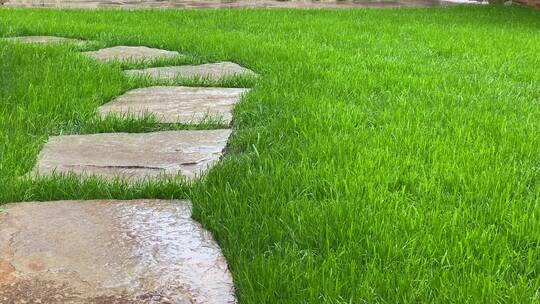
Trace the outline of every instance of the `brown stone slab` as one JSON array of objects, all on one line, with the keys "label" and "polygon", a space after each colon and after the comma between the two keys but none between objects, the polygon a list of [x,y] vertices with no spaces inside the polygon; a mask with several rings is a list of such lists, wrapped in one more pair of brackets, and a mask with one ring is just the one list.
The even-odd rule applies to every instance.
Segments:
[{"label": "brown stone slab", "polygon": [[49,304],[78,303],[204,303],[211,304],[236,303],[231,275],[220,249],[210,233],[202,228],[200,224],[191,219],[191,203],[187,201],[143,200],[122,201],[109,200],[65,201],[15,203],[1,206],[4,210],[0,215],[0,303],[45,303]]},{"label": "brown stone slab", "polygon": [[254,72],[235,63],[229,62],[219,62],[221,63],[216,63],[197,65],[191,65],[168,67],[162,67],[133,70],[126,70],[125,73],[131,76],[148,76],[153,79],[158,80],[173,80],[177,78],[203,78],[213,80],[219,80],[225,77],[236,76],[256,76]]},{"label": "brown stone slab", "polygon": [[84,43],[84,41],[76,39],[62,37],[50,36],[23,36],[19,37],[15,37],[5,38],[5,40],[10,41],[23,43],[40,44],[51,44],[74,43]]},{"label": "brown stone slab", "polygon": [[113,114],[116,115],[126,115],[130,114],[138,117],[142,117],[146,114],[153,114],[156,118],[158,122],[167,123],[198,123],[206,118],[219,119],[229,124],[232,119],[232,108],[249,89],[239,88],[222,88],[167,86],[155,86],[157,87],[142,88],[129,91],[97,109],[102,117]]},{"label": "brown stone slab", "polygon": [[112,61],[114,60],[119,61],[126,61],[130,60],[137,61],[150,61],[155,60],[161,58],[169,58],[183,56],[178,52],[140,46],[116,46],[113,47],[102,49],[96,51],[84,52],[83,54],[90,57],[103,62]]},{"label": "brown stone slab", "polygon": [[94,175],[112,179],[117,177],[130,181],[134,181],[149,178],[171,177],[180,174],[190,179],[203,173],[219,160],[231,131],[227,129],[220,130],[170,131],[137,134],[115,133],[59,136],[51,137],[39,155],[35,171],[41,175],[72,172],[81,175]]}]

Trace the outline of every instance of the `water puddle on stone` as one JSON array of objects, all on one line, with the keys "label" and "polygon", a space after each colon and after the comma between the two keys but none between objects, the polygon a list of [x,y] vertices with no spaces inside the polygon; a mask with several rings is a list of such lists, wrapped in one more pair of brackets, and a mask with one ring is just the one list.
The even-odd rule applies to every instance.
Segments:
[{"label": "water puddle on stone", "polygon": [[68,201],[16,203],[4,206],[5,212],[0,213],[0,303],[92,303],[236,303],[231,276],[220,250],[210,234],[191,218],[191,204],[187,201],[145,200],[122,201],[106,200]]}]

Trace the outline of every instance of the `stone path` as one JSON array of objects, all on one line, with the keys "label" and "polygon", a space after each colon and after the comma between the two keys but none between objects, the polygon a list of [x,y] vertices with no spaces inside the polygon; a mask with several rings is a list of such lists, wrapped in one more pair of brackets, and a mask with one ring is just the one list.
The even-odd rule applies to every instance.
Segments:
[{"label": "stone path", "polygon": [[225,260],[212,236],[191,218],[191,203],[187,201],[137,200],[126,201],[98,200],[94,201],[70,201],[14,203],[2,207],[6,210],[0,214],[0,303],[154,303],[235,303],[232,279]]},{"label": "stone path", "polygon": [[126,61],[130,60],[143,61],[151,61],[156,59],[165,58],[171,58],[183,56],[179,53],[174,51],[170,51],[147,47],[141,46],[133,47],[135,46],[117,46],[115,47],[107,48],[96,51],[84,52],[83,54],[97,60],[105,62],[114,60],[119,61]]},{"label": "stone path", "polygon": [[141,180],[146,178],[171,177],[175,176],[179,173],[190,179],[203,173],[220,158],[231,131],[227,130],[206,130],[202,131],[168,131],[138,134],[118,133],[112,133],[85,135],[72,135],[51,137],[40,153],[35,171],[41,175],[48,175],[54,173],[67,173],[71,172],[82,175],[95,175],[106,178],[121,178],[131,181]]},{"label": "stone path", "polygon": [[153,114],[158,122],[165,123],[199,123],[207,118],[216,119],[220,119],[226,123],[230,123],[232,119],[231,111],[234,105],[240,100],[241,96],[249,91],[248,89],[236,88],[174,87],[160,86],[144,88],[129,91],[97,109],[102,117],[113,114],[119,116],[130,114],[139,117],[149,114]]},{"label": "stone path", "polygon": [[162,67],[141,69],[129,70],[125,71],[126,74],[132,76],[148,76],[155,80],[173,80],[179,78],[203,78],[213,80],[219,80],[225,77],[238,76],[257,76],[254,72],[235,63],[229,62],[219,62],[221,63],[216,63],[197,65],[190,65],[170,67]]},{"label": "stone path", "polygon": [[73,43],[83,43],[85,42],[81,40],[62,37],[50,36],[19,36],[21,37],[17,37],[3,38],[6,40],[10,41],[23,43],[40,44],[50,44]]},{"label": "stone path", "polygon": [[[236,303],[232,278],[220,249],[210,234],[191,218],[191,203],[187,201],[139,200],[122,201],[108,200],[64,201],[13,203],[0,207],[6,210],[0,213],[0,303],[101,303],[105,304],[150,303]],[[189,179],[197,178],[219,160],[231,133],[230,129],[191,131],[167,131],[137,134],[120,133],[52,136],[39,155],[34,171],[41,175],[71,172],[80,175],[94,175],[106,178],[119,178],[129,182],[181,175]],[[236,88],[150,87],[130,91],[99,108],[99,115],[152,114],[161,122],[198,123],[207,116],[231,121],[231,108],[248,89]],[[151,60],[164,57],[181,56],[176,52],[140,47],[114,47],[84,54],[98,60]],[[237,74],[255,75],[252,71],[229,62],[196,66],[171,67],[174,77],[207,77],[215,79]],[[19,41],[38,43],[55,43],[67,41],[60,37],[18,37]],[[139,71],[127,71],[134,76]],[[152,69],[141,70],[145,74]]]}]

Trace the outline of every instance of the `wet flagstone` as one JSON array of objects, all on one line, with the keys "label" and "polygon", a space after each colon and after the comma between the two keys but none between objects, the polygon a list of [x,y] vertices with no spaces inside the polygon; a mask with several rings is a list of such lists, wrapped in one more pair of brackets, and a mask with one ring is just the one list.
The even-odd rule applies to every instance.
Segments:
[{"label": "wet flagstone", "polygon": [[5,38],[5,40],[10,41],[23,43],[40,44],[52,44],[73,43],[84,43],[84,41],[82,40],[75,39],[62,37],[50,36],[22,36],[20,37],[13,37]]},{"label": "wet flagstone", "polygon": [[195,303],[218,304],[236,303],[231,275],[219,247],[210,234],[191,218],[191,203],[187,201],[143,200],[122,201],[108,200],[66,201],[17,203],[4,205],[0,214],[0,303],[46,303],[50,304],[71,303]]},{"label": "wet flagstone", "polygon": [[126,74],[132,76],[148,76],[155,80],[173,80],[177,78],[200,78],[214,80],[219,80],[226,77],[237,76],[256,76],[254,72],[235,63],[229,62],[221,62],[219,63],[214,63],[198,65],[191,65],[168,67],[163,67],[129,70],[124,71]]},{"label": "wet flagstone", "polygon": [[113,47],[102,49],[96,51],[84,52],[83,54],[90,57],[103,62],[115,60],[118,61],[126,61],[130,60],[137,61],[150,61],[162,58],[167,58],[178,57],[183,56],[178,52],[140,46],[116,46]]},{"label": "wet flagstone", "polygon": [[243,94],[250,90],[242,88],[220,88],[159,86],[132,90],[118,97],[112,101],[98,108],[99,113],[104,117],[112,114],[120,116],[125,115],[133,115],[140,117],[146,114],[153,114],[156,118],[158,122],[167,123],[198,123],[207,118],[218,119],[229,124],[232,119],[231,111],[233,107],[240,99]]},{"label": "wet flagstone", "polygon": [[116,133],[59,136],[51,137],[38,157],[38,162],[34,170],[41,175],[72,172],[81,175],[95,175],[110,179],[117,177],[132,181],[148,178],[172,177],[179,173],[189,179],[196,177],[211,167],[221,156],[231,132],[228,128],[219,130],[169,131],[136,134]]}]

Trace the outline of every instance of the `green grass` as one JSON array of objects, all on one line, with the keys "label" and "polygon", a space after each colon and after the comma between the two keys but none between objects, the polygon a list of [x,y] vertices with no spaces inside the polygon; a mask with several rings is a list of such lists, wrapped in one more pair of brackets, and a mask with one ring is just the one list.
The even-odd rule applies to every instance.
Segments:
[{"label": "green grass", "polygon": [[[98,46],[145,45],[184,52],[195,62],[234,61],[260,73],[258,80],[230,80],[222,85],[254,87],[235,109],[234,132],[225,159],[208,174],[205,180],[190,186],[178,181],[134,185],[63,177],[34,181],[22,178],[33,166],[37,155],[48,135],[116,131],[143,132],[166,128],[150,120],[96,121],[95,108],[129,89],[153,84],[147,79],[125,79],[118,64],[100,65],[77,54],[80,48],[65,46],[31,46],[0,43],[0,202],[76,198],[191,197],[194,203],[194,217],[214,234],[228,259],[241,303],[503,303],[540,303],[540,12],[514,7],[454,7],[439,9],[374,10],[322,10],[116,11],[0,10],[0,36],[51,34],[97,41]],[[176,82],[197,86],[198,82],[180,80]]]}]

